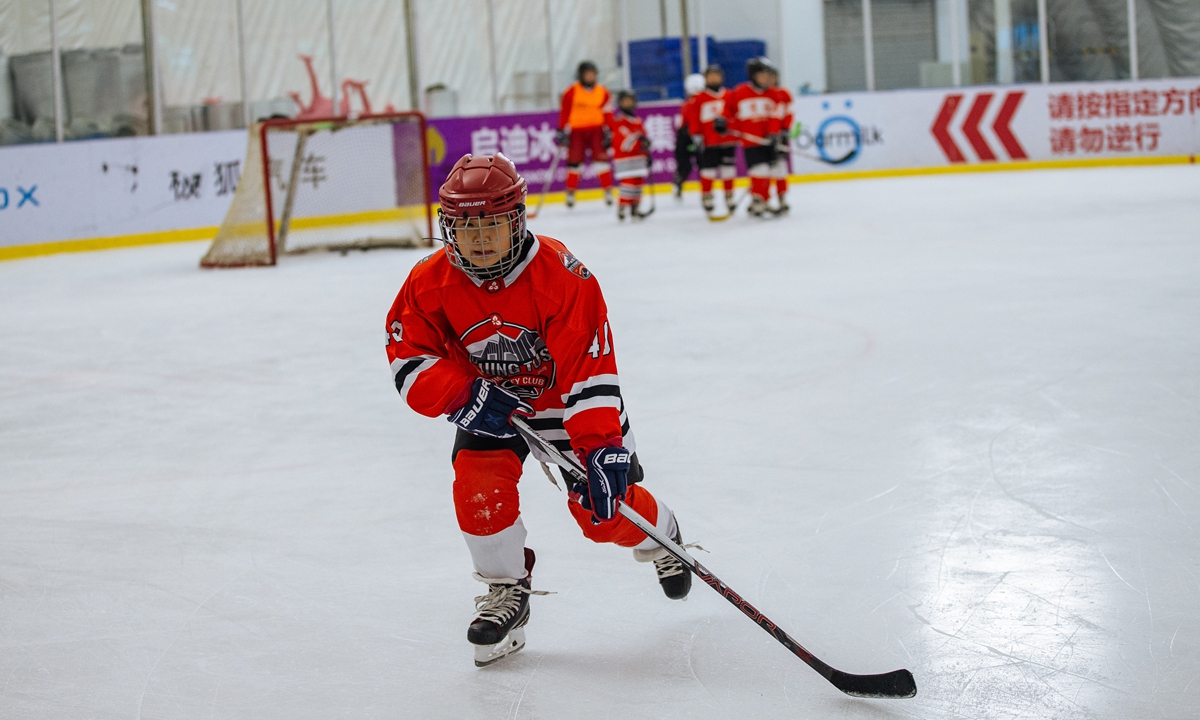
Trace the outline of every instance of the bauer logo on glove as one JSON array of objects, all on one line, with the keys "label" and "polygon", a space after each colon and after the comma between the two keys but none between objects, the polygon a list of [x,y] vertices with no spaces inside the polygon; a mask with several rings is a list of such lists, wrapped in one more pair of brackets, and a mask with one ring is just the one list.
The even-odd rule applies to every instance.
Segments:
[{"label": "bauer logo on glove", "polygon": [[464,401],[454,404],[459,408],[449,414],[448,420],[467,432],[477,435],[498,438],[509,438],[517,435],[515,428],[511,424],[510,419],[515,412],[530,416],[534,413],[532,407],[513,394],[492,382],[483,378],[477,378],[473,383],[460,397]]},{"label": "bauer logo on glove", "polygon": [[606,522],[614,519],[617,514],[617,503],[624,499],[627,489],[627,474],[631,464],[629,451],[620,446],[598,448],[589,453],[586,460],[587,482],[576,484],[573,490],[581,505],[592,513],[593,522]]}]

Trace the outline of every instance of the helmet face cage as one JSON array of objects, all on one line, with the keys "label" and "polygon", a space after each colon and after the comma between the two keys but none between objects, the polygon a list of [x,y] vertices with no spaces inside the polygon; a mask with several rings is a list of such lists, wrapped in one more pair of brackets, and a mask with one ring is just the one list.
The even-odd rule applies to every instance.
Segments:
[{"label": "helmet face cage", "polygon": [[506,275],[518,263],[526,236],[526,217],[524,204],[519,204],[512,210],[504,213],[474,216],[449,216],[439,209],[439,229],[445,252],[452,265],[478,280],[488,280]]}]

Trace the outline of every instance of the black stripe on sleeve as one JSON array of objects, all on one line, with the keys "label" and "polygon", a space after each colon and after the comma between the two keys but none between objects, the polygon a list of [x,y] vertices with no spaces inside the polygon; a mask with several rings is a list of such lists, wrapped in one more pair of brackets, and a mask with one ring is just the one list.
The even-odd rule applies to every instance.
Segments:
[{"label": "black stripe on sleeve", "polygon": [[425,360],[425,358],[415,358],[409,360],[402,365],[395,377],[395,385],[398,392],[401,392],[405,382],[410,374],[418,368]]},{"label": "black stripe on sleeve", "polygon": [[580,401],[594,397],[598,397],[607,396],[621,398],[620,389],[618,385],[597,385],[586,388],[575,394],[569,396],[563,406],[567,409],[573,408]]},{"label": "black stripe on sleeve", "polygon": [[530,418],[526,420],[531,429],[537,431],[560,430],[564,429],[563,421],[561,417],[549,417],[547,418]]}]

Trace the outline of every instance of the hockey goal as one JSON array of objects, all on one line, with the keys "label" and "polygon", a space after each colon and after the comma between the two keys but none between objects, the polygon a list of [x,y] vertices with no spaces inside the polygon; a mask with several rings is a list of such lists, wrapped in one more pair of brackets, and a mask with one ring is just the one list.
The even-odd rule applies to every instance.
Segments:
[{"label": "hockey goal", "polygon": [[384,247],[414,247],[431,245],[433,235],[425,119],[420,113],[410,112],[363,117],[310,120],[270,120],[255,124],[250,131],[245,163],[231,206],[210,249],[200,263],[204,267],[232,267],[276,264],[279,255],[324,250],[348,250]]}]

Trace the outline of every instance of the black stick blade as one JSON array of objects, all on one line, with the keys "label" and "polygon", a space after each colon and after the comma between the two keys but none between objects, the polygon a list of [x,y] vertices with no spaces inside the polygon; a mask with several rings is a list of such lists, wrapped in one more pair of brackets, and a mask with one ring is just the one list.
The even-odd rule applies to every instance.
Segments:
[{"label": "black stick blade", "polygon": [[916,696],[917,690],[913,675],[906,668],[887,673],[875,675],[856,675],[834,670],[828,679],[837,688],[850,696],[864,698],[910,698]]}]

